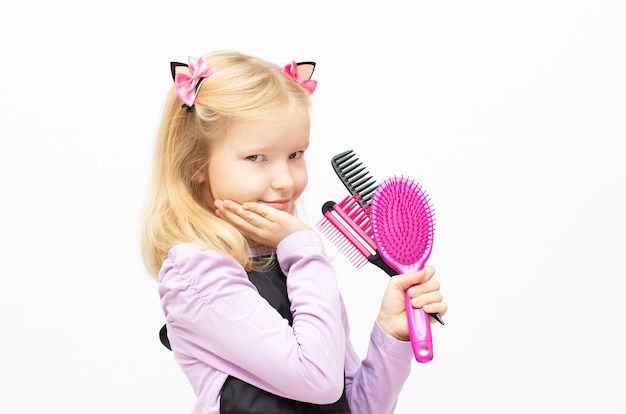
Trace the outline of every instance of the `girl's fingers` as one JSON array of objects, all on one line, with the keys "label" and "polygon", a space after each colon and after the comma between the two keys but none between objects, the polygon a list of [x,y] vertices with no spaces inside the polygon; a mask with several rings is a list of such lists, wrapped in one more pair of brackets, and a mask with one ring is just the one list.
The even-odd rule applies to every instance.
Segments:
[{"label": "girl's fingers", "polygon": [[423,280],[422,283],[423,283],[429,280],[433,277],[435,273],[435,269],[434,266],[427,264],[423,267],[422,271],[426,272]]},{"label": "girl's fingers", "polygon": [[231,201],[225,200],[220,203],[216,202],[216,215],[235,226],[244,233],[252,231],[258,226],[258,215],[252,211],[244,210],[241,205]]},{"label": "girl's fingers", "polygon": [[443,298],[441,293],[438,291],[434,292],[430,292],[411,298],[411,302],[413,306],[418,308],[430,304],[441,303]]},{"label": "girl's fingers", "polygon": [[414,297],[430,292],[439,291],[440,287],[440,283],[437,279],[431,278],[430,279],[414,285],[410,286],[408,289],[409,296]]},{"label": "girl's fingers", "polygon": [[218,211],[222,212],[224,216],[229,217],[237,217],[242,219],[247,222],[251,221],[255,213],[252,211],[244,209],[242,205],[237,203],[230,200],[223,200],[220,207]]},{"label": "girl's fingers", "polygon": [[221,200],[221,204],[220,211],[226,211],[232,214],[228,217],[236,216],[248,223],[257,223],[261,220],[267,220],[272,221],[272,209],[261,204],[245,202],[243,205],[230,200]]},{"label": "girl's fingers", "polygon": [[437,302],[433,303],[430,303],[423,306],[423,310],[428,313],[432,314],[436,313],[441,317],[443,317],[446,313],[448,309],[448,305],[446,303],[442,302]]}]

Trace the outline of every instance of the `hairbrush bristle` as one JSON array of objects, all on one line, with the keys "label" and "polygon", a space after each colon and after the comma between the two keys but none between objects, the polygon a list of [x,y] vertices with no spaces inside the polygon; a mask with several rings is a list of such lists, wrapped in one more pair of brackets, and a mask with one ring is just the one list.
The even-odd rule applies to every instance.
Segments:
[{"label": "hairbrush bristle", "polygon": [[399,271],[418,270],[424,265],[429,256],[432,249],[434,230],[434,216],[429,197],[417,182],[403,176],[398,176],[382,181],[373,195],[370,216],[374,237],[379,251],[385,260]]}]

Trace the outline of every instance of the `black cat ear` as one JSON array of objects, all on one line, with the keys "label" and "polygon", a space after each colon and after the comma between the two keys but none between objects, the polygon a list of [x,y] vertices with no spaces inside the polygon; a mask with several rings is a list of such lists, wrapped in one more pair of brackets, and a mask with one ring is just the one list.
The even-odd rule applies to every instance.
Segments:
[{"label": "black cat ear", "polygon": [[170,62],[170,67],[176,92],[181,101],[184,103],[183,107],[187,107],[189,112],[193,111],[194,102],[198,93],[200,87],[206,78],[212,74],[212,70],[210,64],[203,58],[197,58],[189,57],[189,64],[177,62]]},{"label": "black cat ear", "polygon": [[173,80],[175,80],[177,72],[178,73],[183,73],[190,74],[190,72],[187,64],[179,62],[170,62],[171,73],[172,75]]},{"label": "black cat ear", "polygon": [[299,62],[295,65],[297,65],[297,75],[298,79],[303,80],[307,80],[311,79],[312,76],[315,68],[316,63],[314,62],[308,61],[306,62]]}]

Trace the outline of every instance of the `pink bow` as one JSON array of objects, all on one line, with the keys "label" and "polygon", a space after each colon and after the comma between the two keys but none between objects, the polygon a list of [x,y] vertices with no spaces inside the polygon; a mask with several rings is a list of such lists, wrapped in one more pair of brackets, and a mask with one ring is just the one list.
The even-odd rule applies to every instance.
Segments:
[{"label": "pink bow", "polygon": [[298,66],[295,61],[294,61],[282,68],[282,71],[291,77],[294,81],[300,85],[305,89],[311,94],[315,91],[317,84],[317,80],[307,79],[298,79]]},{"label": "pink bow", "polygon": [[196,89],[196,85],[204,79],[212,74],[212,70],[208,62],[203,58],[197,58],[189,57],[188,62],[189,62],[188,69],[189,73],[181,72],[176,72],[174,81],[177,94],[181,101],[189,107],[193,105],[197,93]]}]

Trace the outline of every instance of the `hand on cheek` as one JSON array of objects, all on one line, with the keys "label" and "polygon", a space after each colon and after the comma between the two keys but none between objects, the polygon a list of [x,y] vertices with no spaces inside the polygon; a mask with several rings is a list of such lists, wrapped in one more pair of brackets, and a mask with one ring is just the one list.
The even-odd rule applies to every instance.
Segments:
[{"label": "hand on cheek", "polygon": [[290,214],[260,203],[248,202],[241,204],[235,202],[231,200],[216,200],[214,204],[216,208],[216,215],[232,224],[249,239],[263,245],[275,248],[279,242],[290,234],[300,230],[310,229],[311,227],[294,216]]}]

